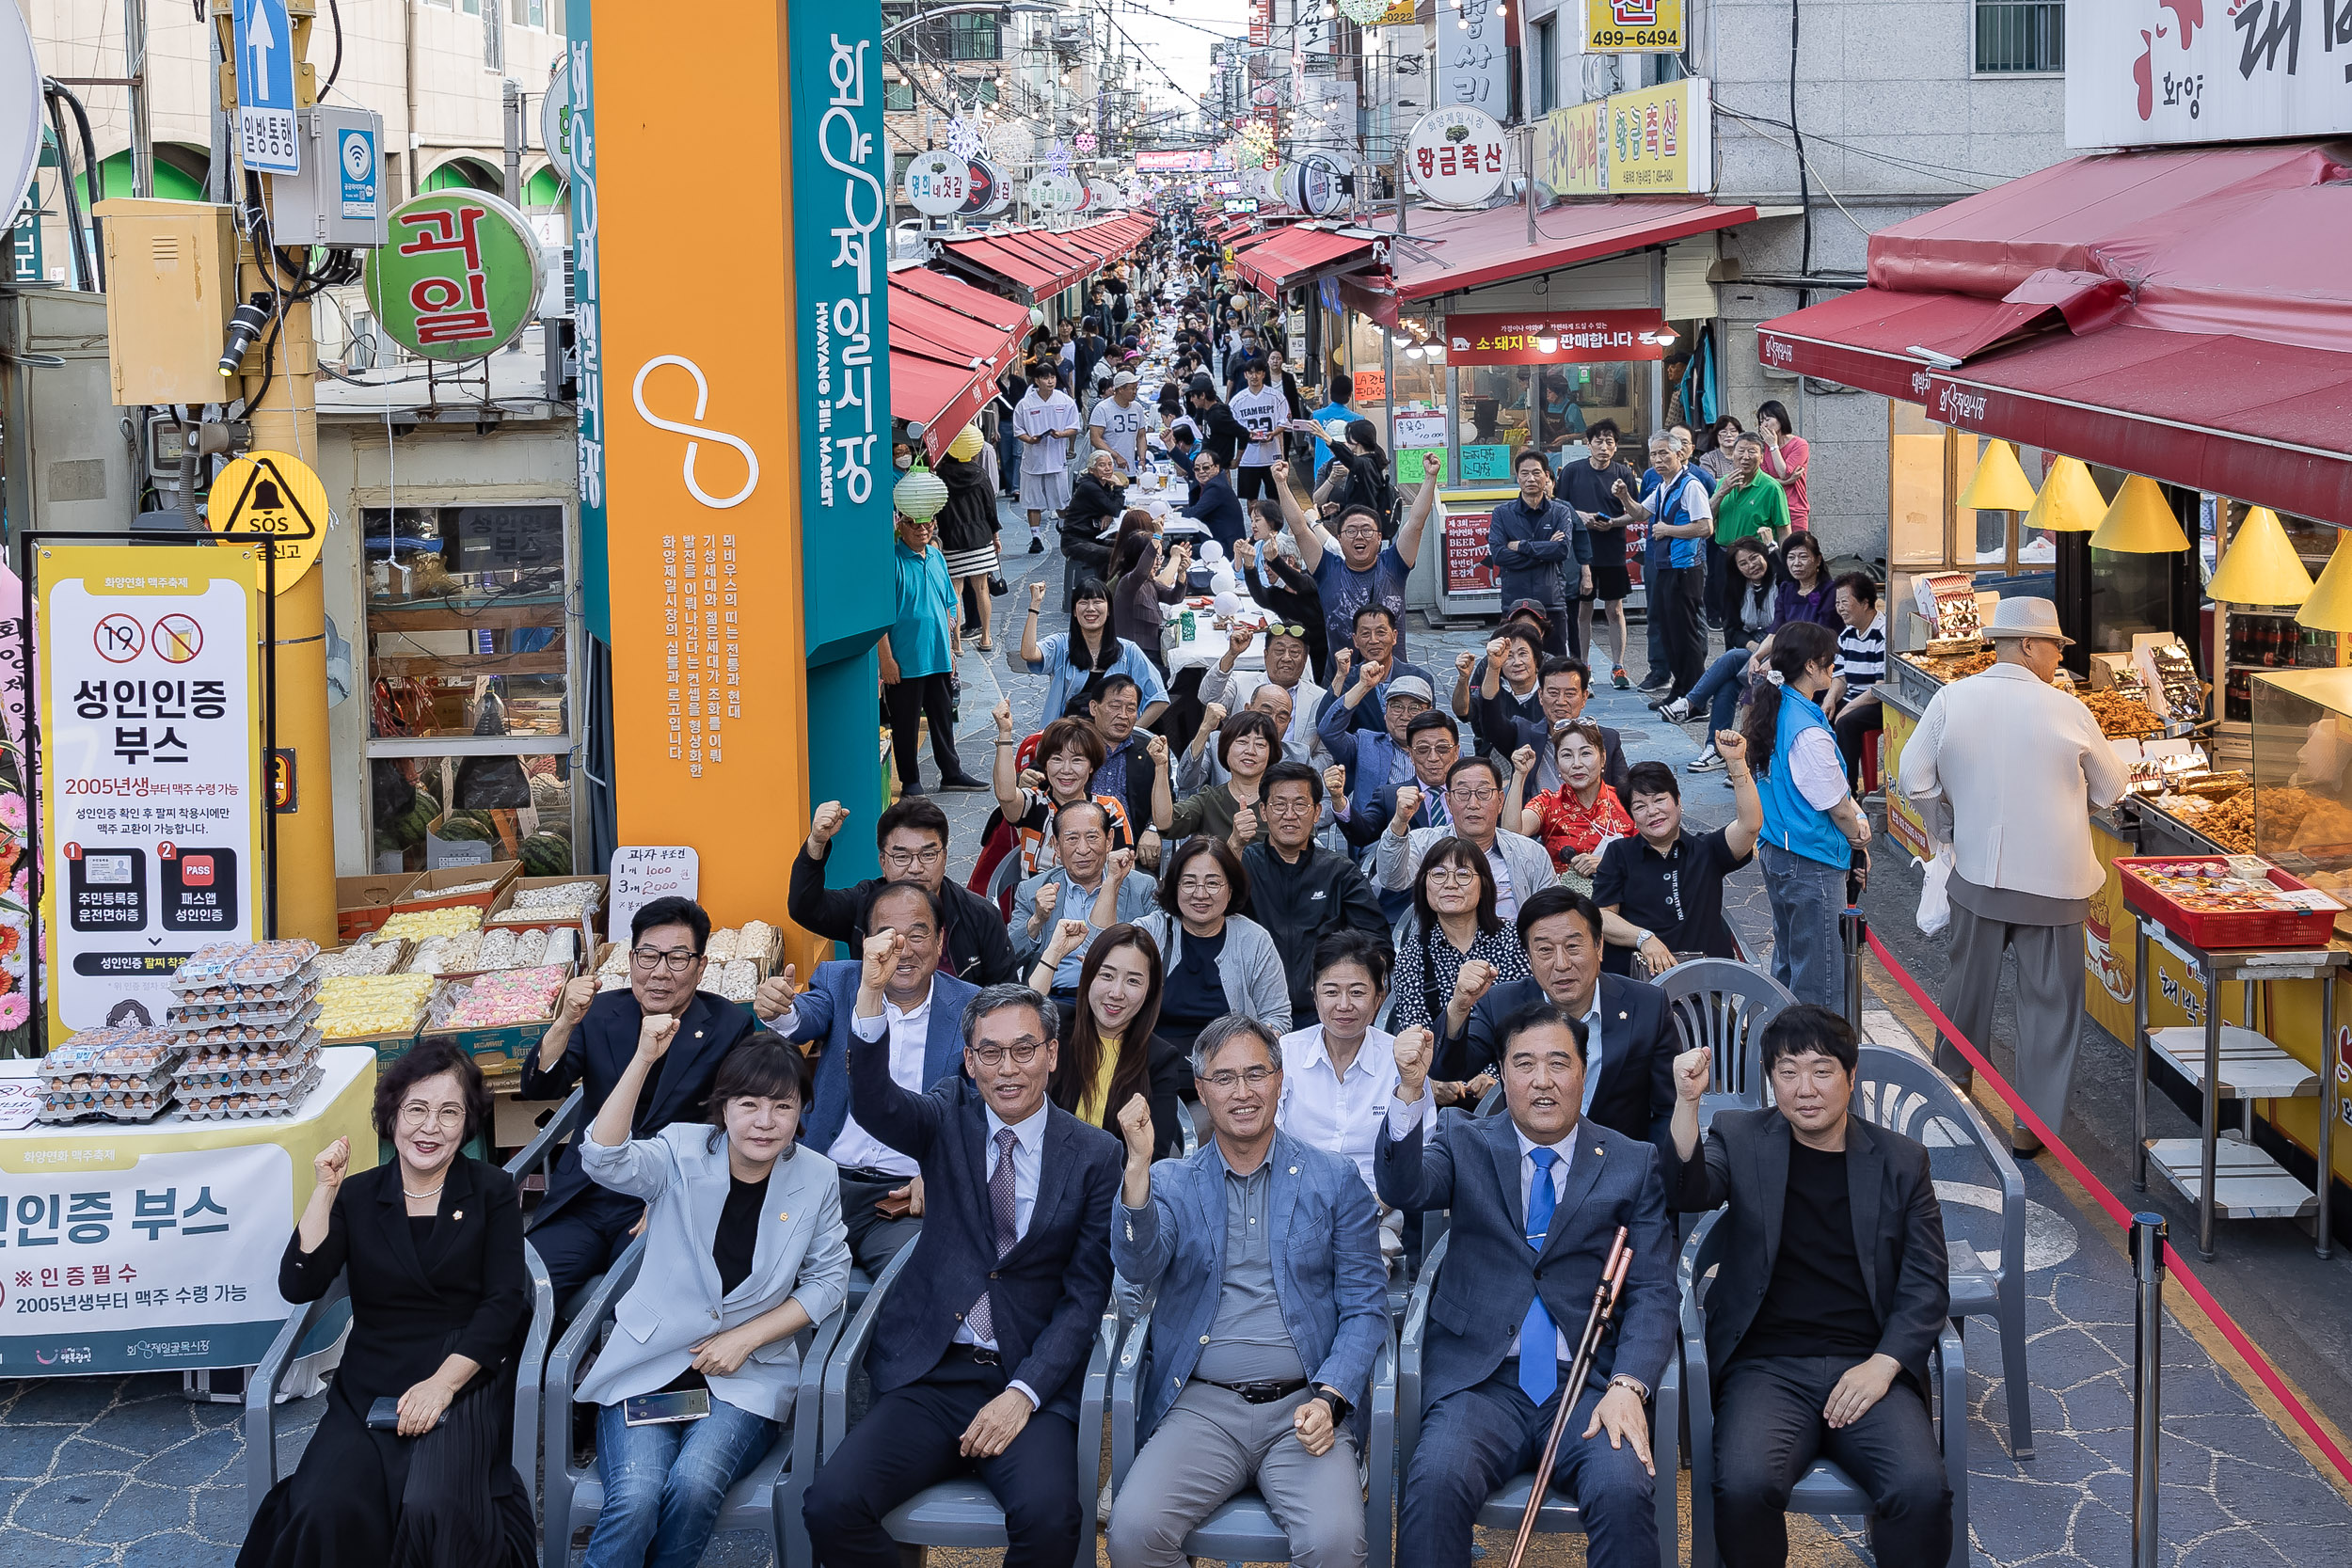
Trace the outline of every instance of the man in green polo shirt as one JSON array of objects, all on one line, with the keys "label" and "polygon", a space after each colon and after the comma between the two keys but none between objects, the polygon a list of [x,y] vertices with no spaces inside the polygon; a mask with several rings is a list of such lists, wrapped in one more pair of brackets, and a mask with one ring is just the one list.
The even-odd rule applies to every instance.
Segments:
[{"label": "man in green polo shirt", "polygon": [[1752,433],[1738,437],[1733,450],[1734,471],[1718,488],[1714,500],[1715,519],[1714,541],[1718,547],[1727,547],[1739,538],[1760,534],[1768,545],[1776,547],[1791,528],[1786,493],[1780,481],[1760,470],[1763,441]]}]

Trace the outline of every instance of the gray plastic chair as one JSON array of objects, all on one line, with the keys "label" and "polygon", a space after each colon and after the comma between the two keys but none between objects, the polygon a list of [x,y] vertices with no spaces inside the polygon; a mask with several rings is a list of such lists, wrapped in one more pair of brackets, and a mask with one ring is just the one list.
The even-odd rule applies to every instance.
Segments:
[{"label": "gray plastic chair", "polygon": [[1709,1088],[1699,1102],[1702,1128],[1720,1108],[1757,1109],[1770,1101],[1760,1060],[1761,1034],[1772,1018],[1797,1002],[1791,993],[1765,972],[1733,960],[1708,958],[1677,965],[1655,983],[1666,997],[1672,1021],[1683,1050],[1705,1046],[1713,1050]]},{"label": "gray plastic chair", "polygon": [[1861,1046],[1853,1109],[1866,1119],[1934,1146],[1926,1134],[1929,1124],[1941,1122],[1961,1141],[1974,1146],[1992,1168],[2001,1195],[2001,1242],[1997,1267],[1951,1270],[1951,1312],[1956,1324],[1970,1317],[1991,1317],[1998,1324],[2002,1351],[2004,1393],[2009,1412],[2012,1457],[2023,1462],[2034,1456],[2026,1345],[2025,1250],[2026,1201],[2021,1172],[2004,1139],[1997,1137],[1967,1097],[1931,1065],[1907,1051],[1866,1043]]},{"label": "gray plastic chair", "polygon": [[[976,1475],[966,1473],[927,1488],[885,1516],[883,1525],[904,1555],[918,1560],[924,1547],[974,1547],[1002,1551],[1008,1544],[1003,1513],[993,1495]],[[866,1404],[870,1388],[864,1364],[884,1300],[916,1248],[904,1247],[884,1270],[835,1344],[824,1370],[822,1390],[821,1463],[830,1462],[850,1431],[852,1404]],[[1101,1322],[1082,1386],[1076,1448],[1077,1495],[1083,1513],[1089,1513],[1100,1490],[1103,1423],[1113,1345],[1118,1334],[1117,1316],[1107,1311]],[[1093,1528],[1083,1528],[1073,1568],[1094,1568],[1098,1538]]]},{"label": "gray plastic chair", "polygon": [[[1712,1387],[1702,1307],[1703,1284],[1720,1261],[1728,1233],[1721,1224],[1724,1210],[1707,1214],[1684,1247],[1678,1265],[1683,1344],[1691,1430],[1692,1527],[1692,1568],[1716,1568],[1719,1559],[1715,1531]],[[1964,1355],[1961,1335],[1947,1324],[1930,1361],[1931,1416],[1942,1449],[1954,1508],[1954,1537],[1948,1568],[1966,1568],[1969,1561],[1967,1435],[1968,1403]],[[1817,1459],[1792,1488],[1788,1512],[1812,1516],[1869,1516],[1872,1499],[1846,1472],[1826,1459]]]},{"label": "gray plastic chair", "polygon": [[[1389,1568],[1392,1554],[1397,1388],[1395,1342],[1391,1331],[1375,1360],[1367,1413],[1365,1461],[1369,1483],[1365,1510],[1366,1568]],[[1187,1557],[1236,1562],[1290,1562],[1289,1536],[1254,1488],[1247,1488],[1222,1504],[1186,1536],[1181,1548]],[[1148,1313],[1136,1321],[1127,1335],[1111,1382],[1112,1489],[1122,1487],[1138,1450],[1136,1386],[1151,1323]]]},{"label": "gray plastic chair", "polygon": [[[1430,1296],[1450,1243],[1450,1235],[1431,1247],[1415,1285],[1400,1347],[1398,1379],[1398,1476],[1400,1484],[1408,1471],[1424,1411],[1422,1358]],[[1671,1356],[1651,1402],[1651,1449],[1662,1467],[1654,1493],[1661,1568],[1679,1568],[1677,1501],[1672,1459],[1679,1450],[1680,1358]],[[1534,1482],[1533,1471],[1518,1474],[1488,1498],[1476,1514],[1477,1526],[1516,1534]],[[1537,1516],[1535,1529],[1538,1534],[1584,1533],[1581,1509],[1557,1474]]]},{"label": "gray plastic chair", "polygon": [[[246,1382],[242,1420],[246,1452],[246,1504],[249,1521],[279,1477],[276,1446],[278,1395],[293,1364],[303,1355],[322,1350],[342,1337],[350,1321],[348,1273],[338,1275],[321,1299],[295,1307]],[[538,1465],[541,1372],[554,1320],[552,1291],[547,1269],[533,1247],[525,1242],[524,1258],[532,1311],[517,1361],[511,1456],[529,1500]]]},{"label": "gray plastic chair", "polygon": [[[584,1465],[575,1464],[574,1395],[592,1348],[644,1263],[643,1237],[633,1242],[607,1274],[600,1278],[548,1358],[545,1392],[547,1434],[541,1548],[543,1568],[566,1568],[575,1530],[595,1524],[604,1500],[604,1482],[593,1458]],[[810,1568],[814,1557],[802,1523],[800,1499],[814,1473],[817,1456],[818,1391],[825,1361],[847,1316],[846,1307],[798,1336],[803,1360],[790,1426],[747,1476],[727,1490],[715,1530],[752,1530],[770,1535],[775,1560],[785,1568]]]}]

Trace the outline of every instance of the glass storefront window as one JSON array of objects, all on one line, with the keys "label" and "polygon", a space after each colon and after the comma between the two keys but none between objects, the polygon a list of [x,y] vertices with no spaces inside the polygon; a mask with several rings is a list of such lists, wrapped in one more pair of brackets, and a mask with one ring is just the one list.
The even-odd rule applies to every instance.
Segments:
[{"label": "glass storefront window", "polygon": [[424,756],[378,756],[371,759],[372,860],[378,875],[491,861],[522,860],[526,876],[561,875],[574,871],[574,776],[567,754],[446,754]]},{"label": "glass storefront window", "polygon": [[361,516],[368,563],[367,629],[372,736],[381,739],[457,736],[544,736],[564,750],[569,731],[564,507],[549,504],[365,509]]},{"label": "glass storefront window", "polygon": [[1950,445],[1946,428],[1929,420],[1921,407],[1898,401],[1889,401],[1889,450],[1890,564],[1896,568],[1931,569],[1953,565],[1950,534],[1953,495]]}]

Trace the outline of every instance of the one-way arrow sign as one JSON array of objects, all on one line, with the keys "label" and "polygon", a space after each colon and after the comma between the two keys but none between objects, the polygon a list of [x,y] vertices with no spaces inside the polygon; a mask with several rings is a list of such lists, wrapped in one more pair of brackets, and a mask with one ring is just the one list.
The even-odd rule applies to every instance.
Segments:
[{"label": "one-way arrow sign", "polygon": [[249,172],[297,173],[300,168],[299,146],[295,135],[295,60],[285,0],[233,0],[234,53],[241,155]]}]

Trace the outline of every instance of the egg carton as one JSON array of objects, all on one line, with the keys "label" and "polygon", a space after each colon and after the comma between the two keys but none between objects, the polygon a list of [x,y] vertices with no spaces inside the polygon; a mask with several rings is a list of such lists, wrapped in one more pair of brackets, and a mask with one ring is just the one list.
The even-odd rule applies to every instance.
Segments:
[{"label": "egg carton", "polygon": [[218,1046],[260,1046],[293,1042],[314,1031],[324,1012],[322,1004],[314,998],[295,1016],[259,1022],[243,1018],[231,1018],[200,1025],[183,1027],[181,1037],[191,1045]]},{"label": "egg carton", "polygon": [[296,1040],[255,1047],[210,1046],[192,1051],[179,1065],[176,1072],[183,1080],[192,1076],[240,1071],[270,1070],[310,1060],[324,1041],[324,1033],[314,1026]]},{"label": "egg carton", "polygon": [[293,1023],[316,1007],[322,976],[314,976],[308,985],[294,992],[270,999],[207,1001],[183,998],[174,1002],[166,1011],[165,1027],[182,1032],[205,1031],[232,1026],[262,1028]]},{"label": "egg carton", "polygon": [[323,1069],[314,1064],[293,1083],[268,1088],[235,1091],[184,1098],[182,1106],[183,1114],[192,1120],[252,1119],[289,1115],[297,1110],[323,1078]]},{"label": "egg carton", "polygon": [[141,1091],[44,1092],[36,1118],[44,1123],[66,1123],[94,1118],[116,1122],[135,1123],[151,1121],[171,1106],[174,1089],[168,1080],[162,1080],[159,1086]]},{"label": "egg carton", "polygon": [[170,1031],[151,1027],[112,1027],[82,1031],[52,1051],[39,1063],[39,1073],[46,1079],[90,1073],[149,1075],[169,1065],[183,1046]]},{"label": "egg carton", "polygon": [[284,990],[287,982],[304,974],[320,954],[316,943],[301,938],[260,942],[215,942],[202,945],[177,968],[168,983],[174,991],[201,993],[215,990],[233,992],[257,990],[272,994]]},{"label": "egg carton", "polygon": [[175,1080],[183,1100],[238,1093],[263,1092],[297,1084],[305,1074],[318,1069],[316,1038],[307,1050],[277,1065],[243,1067],[230,1069],[190,1072],[184,1063]]},{"label": "egg carton", "polygon": [[130,1073],[86,1072],[48,1079],[43,1087],[43,1096],[82,1097],[124,1094],[135,1095],[167,1091],[173,1081],[170,1061],[166,1061],[160,1070]]}]

